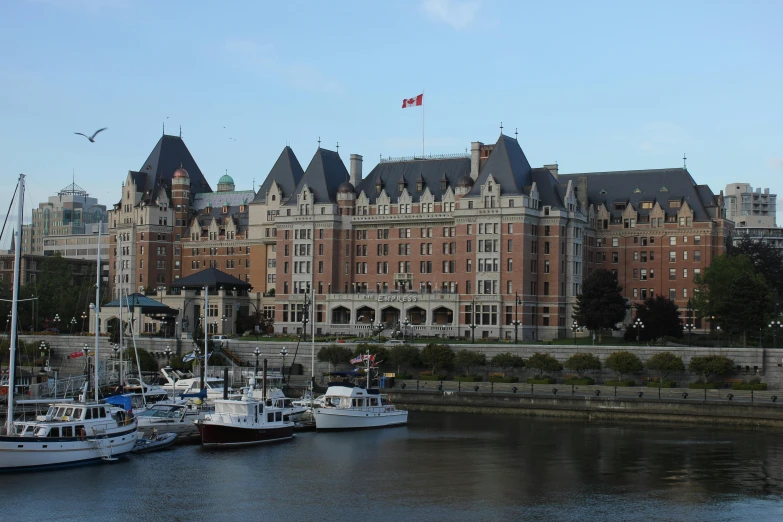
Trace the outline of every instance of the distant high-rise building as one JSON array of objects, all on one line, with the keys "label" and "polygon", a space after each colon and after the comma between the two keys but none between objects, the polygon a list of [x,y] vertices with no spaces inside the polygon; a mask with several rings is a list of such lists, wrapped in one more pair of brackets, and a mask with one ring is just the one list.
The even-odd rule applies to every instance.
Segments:
[{"label": "distant high-rise building", "polygon": [[727,219],[734,221],[736,227],[776,227],[776,194],[770,194],[769,189],[753,188],[747,183],[734,183],[726,186],[724,199]]},{"label": "distant high-rise building", "polygon": [[[89,197],[88,193],[74,182],[60,191],[54,196],[49,197],[48,201],[40,203],[38,208],[32,210],[32,223],[24,226],[22,234],[23,239],[22,248],[23,253],[41,255],[58,251],[65,257],[86,259],[95,256],[95,245],[90,252],[89,243],[97,243],[97,238],[90,237],[97,234],[97,224],[102,221],[105,225],[107,218],[106,206],[99,204],[96,198]],[[59,238],[57,242],[48,241],[55,237]],[[67,244],[71,249],[64,248]],[[78,244],[83,246],[77,249]]]}]

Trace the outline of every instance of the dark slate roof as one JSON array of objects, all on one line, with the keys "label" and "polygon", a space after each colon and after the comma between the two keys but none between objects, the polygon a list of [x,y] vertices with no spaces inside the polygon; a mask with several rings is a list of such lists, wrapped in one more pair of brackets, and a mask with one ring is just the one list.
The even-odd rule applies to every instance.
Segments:
[{"label": "dark slate roof", "polygon": [[[536,183],[540,201],[542,206],[550,206],[554,208],[564,208],[564,198],[567,186],[559,186],[557,180],[547,168],[536,168],[531,171],[532,180]],[[529,188],[526,190],[529,192]]]},{"label": "dark slate roof", "polygon": [[176,280],[171,284],[171,288],[201,288],[205,286],[214,287],[221,287],[243,289],[251,289],[251,285],[231,275],[214,268],[208,268],[186,277]]},{"label": "dark slate roof", "polygon": [[259,187],[255,201],[265,203],[267,191],[271,188],[273,182],[277,182],[282,191],[283,198],[288,198],[293,194],[297,186],[304,175],[304,172],[299,162],[292,149],[288,146],[286,146],[270,171],[262,185]]},{"label": "dark slate roof", "polygon": [[142,313],[170,313],[177,314],[175,310],[156,300],[139,293],[134,293],[115,300],[103,305],[102,308],[117,308],[122,307],[126,309],[130,308],[131,310],[140,309]]},{"label": "dark slate roof", "polygon": [[246,205],[254,201],[256,194],[251,190],[244,191],[214,192],[196,194],[193,205],[193,210],[200,211],[209,206],[219,208],[226,206],[233,208],[242,205]]},{"label": "dark slate roof", "polygon": [[523,194],[523,187],[532,185],[531,167],[517,140],[508,136],[501,134],[482,170],[469,196],[480,196],[481,187],[486,181],[490,173],[500,185],[502,194]]},{"label": "dark slate roof", "polygon": [[[404,180],[406,189],[414,201],[419,201],[424,189],[428,188],[436,200],[440,200],[445,192],[441,188],[441,180],[445,177],[447,181],[447,187],[455,189],[459,180],[470,173],[470,157],[456,157],[458,158],[426,159],[414,159],[402,161],[391,161],[380,163],[362,180],[356,188],[357,193],[365,192],[371,203],[375,202],[378,195],[375,184],[380,180],[386,193],[393,202],[397,201],[401,193],[399,189],[399,181]],[[417,190],[417,183],[420,178],[425,182],[421,192]]]},{"label": "dark slate roof", "polygon": [[658,201],[662,209],[668,213],[675,214],[678,209],[670,209],[669,200],[685,200],[694,212],[694,220],[703,221],[710,219],[703,202],[704,193],[695,182],[687,170],[680,168],[663,169],[566,174],[558,175],[561,188],[567,186],[568,181],[573,180],[575,186],[579,177],[587,177],[588,201],[596,206],[603,202],[612,216],[619,216],[623,212],[614,209],[614,202],[629,202],[640,215],[647,215],[651,211],[640,209],[640,202]]},{"label": "dark slate roof", "polygon": [[155,188],[162,184],[170,195],[171,181],[175,171],[181,166],[187,170],[190,180],[192,193],[207,192],[212,192],[210,185],[196,163],[181,137],[164,134],[139,170],[146,175],[146,181],[144,186],[138,185],[139,190],[155,192]]},{"label": "dark slate roof", "polygon": [[349,180],[349,174],[338,153],[330,150],[324,149],[319,147],[292,195],[285,204],[290,205],[296,205],[296,197],[301,191],[305,184],[313,191],[315,203],[324,203],[335,202],[338,188],[342,183]]}]

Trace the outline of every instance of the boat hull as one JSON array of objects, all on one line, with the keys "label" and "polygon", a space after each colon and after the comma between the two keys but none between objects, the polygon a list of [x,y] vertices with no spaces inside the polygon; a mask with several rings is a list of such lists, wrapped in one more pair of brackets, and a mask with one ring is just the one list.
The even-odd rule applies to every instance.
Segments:
[{"label": "boat hull", "polygon": [[171,420],[166,419],[160,420],[156,420],[148,422],[139,422],[139,430],[142,436],[147,438],[152,437],[156,429],[158,435],[172,433],[177,435],[180,441],[197,440],[200,436],[196,423],[197,419]]},{"label": "boat hull", "polygon": [[269,443],[289,440],[293,438],[293,424],[289,424],[277,427],[257,428],[235,426],[219,424],[213,424],[205,422],[197,424],[197,427],[200,432],[203,446],[236,446]]},{"label": "boat hull", "polygon": [[98,462],[105,460],[105,457],[116,458],[126,455],[132,451],[139,433],[134,429],[128,430],[100,438],[88,438],[82,441],[78,438],[49,438],[4,436],[0,437],[0,472],[9,472],[66,467]]},{"label": "boat hull", "polygon": [[408,411],[402,411],[379,412],[334,408],[319,408],[314,410],[316,431],[326,431],[374,429],[407,425]]}]

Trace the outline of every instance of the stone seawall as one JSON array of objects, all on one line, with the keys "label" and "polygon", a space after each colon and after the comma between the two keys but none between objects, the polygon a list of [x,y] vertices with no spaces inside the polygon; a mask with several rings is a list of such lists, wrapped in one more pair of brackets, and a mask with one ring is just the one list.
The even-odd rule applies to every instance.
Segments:
[{"label": "stone seawall", "polygon": [[456,393],[446,394],[435,392],[392,389],[388,395],[395,403],[412,411],[424,411],[522,415],[572,418],[593,421],[633,422],[708,425],[719,427],[772,428],[783,429],[783,406],[766,403],[715,402],[694,400],[685,401],[605,397],[537,396],[524,396],[513,394],[493,394]]}]

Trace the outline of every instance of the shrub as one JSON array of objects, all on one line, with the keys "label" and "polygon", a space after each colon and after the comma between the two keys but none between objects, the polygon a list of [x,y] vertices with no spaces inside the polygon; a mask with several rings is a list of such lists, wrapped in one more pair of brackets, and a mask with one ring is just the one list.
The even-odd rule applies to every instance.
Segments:
[{"label": "shrub", "polygon": [[732,386],[732,390],[749,390],[760,391],[767,390],[767,383],[737,383]]},{"label": "shrub", "polygon": [[642,371],[644,367],[640,359],[634,353],[627,351],[619,351],[611,354],[605,361],[605,366],[616,373],[619,381],[623,381],[624,375],[638,373]]},{"label": "shrub", "polygon": [[666,381],[660,381],[658,382],[649,382],[645,385],[648,387],[655,388],[672,388],[676,387],[676,382]]},{"label": "shrub", "polygon": [[553,378],[547,376],[543,376],[541,377],[533,378],[529,378],[526,380],[527,384],[555,384],[556,380]]},{"label": "shrub", "polygon": [[682,358],[670,352],[661,352],[652,356],[647,360],[646,365],[649,370],[657,374],[660,381],[666,381],[666,379],[671,373],[684,372],[685,368]]},{"label": "shrub", "polygon": [[454,365],[463,369],[464,369],[466,375],[470,375],[474,369],[486,366],[487,362],[486,355],[480,352],[468,349],[461,349],[455,354],[454,361]]},{"label": "shrub", "polygon": [[453,380],[463,382],[481,382],[483,381],[483,377],[479,375],[457,375],[459,376],[455,376]]},{"label": "shrub", "polygon": [[694,383],[689,383],[688,388],[691,389],[714,389],[717,387],[715,383],[709,382],[692,382]]},{"label": "shrub", "polygon": [[545,373],[551,373],[563,370],[562,369],[562,365],[554,357],[547,353],[542,354],[537,352],[527,360],[527,367],[537,371],[539,379]]},{"label": "shrub", "polygon": [[599,371],[601,368],[601,363],[598,357],[590,353],[577,353],[572,355],[565,361],[564,366],[567,370],[575,371],[578,375],[580,379],[586,371]]},{"label": "shrub", "polygon": [[696,356],[692,357],[687,368],[690,372],[703,377],[705,381],[711,375],[722,377],[732,372],[734,368],[734,361],[728,357],[717,355],[710,355],[706,356]]},{"label": "shrub", "polygon": [[500,383],[515,383],[519,382],[519,378],[515,376],[514,377],[510,377],[498,376],[494,375],[489,377],[489,381],[491,382]]},{"label": "shrub", "polygon": [[607,380],[606,382],[605,380],[605,385],[609,386],[628,387],[635,386],[636,384],[634,380]]},{"label": "shrub", "polygon": [[512,371],[517,368],[521,368],[525,366],[525,362],[523,358],[509,352],[496,354],[491,360],[491,365],[502,369],[504,373],[509,370]]},{"label": "shrub", "polygon": [[413,379],[413,375],[409,373],[404,373],[400,372],[402,373],[396,373],[395,375],[396,379],[403,379],[408,380]]},{"label": "shrub", "polygon": [[567,385],[592,385],[595,383],[594,379],[587,377],[583,378],[574,378],[564,379],[563,383]]}]

